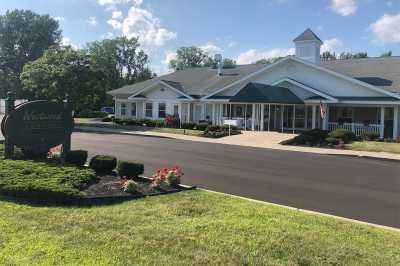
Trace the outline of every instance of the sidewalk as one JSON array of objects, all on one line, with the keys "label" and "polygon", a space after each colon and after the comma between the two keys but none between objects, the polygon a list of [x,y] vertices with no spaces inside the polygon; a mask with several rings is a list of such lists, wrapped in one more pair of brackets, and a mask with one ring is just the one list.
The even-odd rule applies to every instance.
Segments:
[{"label": "sidewalk", "polygon": [[167,133],[162,133],[147,131],[132,131],[120,129],[115,129],[95,127],[78,127],[76,129],[87,132],[99,132],[132,135],[159,137],[191,141],[235,145],[259,148],[263,148],[311,153],[333,155],[341,155],[361,157],[395,160],[400,160],[400,154],[396,154],[381,152],[372,152],[348,150],[344,150],[323,148],[306,147],[281,145],[280,142],[294,137],[296,135],[274,132],[258,132],[246,131],[241,134],[217,139],[199,137]]}]

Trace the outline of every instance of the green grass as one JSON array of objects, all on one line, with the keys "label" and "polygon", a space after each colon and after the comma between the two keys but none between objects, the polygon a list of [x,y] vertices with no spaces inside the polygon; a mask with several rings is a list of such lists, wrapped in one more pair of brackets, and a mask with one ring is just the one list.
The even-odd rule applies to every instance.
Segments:
[{"label": "green grass", "polygon": [[36,207],[8,202],[0,202],[0,265],[400,265],[400,233],[368,226],[269,205],[262,204],[198,190],[131,201],[115,205],[92,207]]},{"label": "green grass", "polygon": [[154,132],[167,133],[184,135],[197,136],[202,136],[203,132],[204,131],[196,130],[187,129],[173,128],[155,128],[150,131]]},{"label": "green grass", "polygon": [[[115,129],[136,130],[140,130],[140,127],[134,126],[127,126],[110,123],[101,122],[97,121],[86,122],[75,119],[75,126],[91,127],[110,128]],[[156,128],[148,128],[147,130],[151,132],[167,133],[174,134],[186,135],[193,136],[197,136],[201,137],[203,133],[203,131],[187,129],[173,128],[158,128],[154,127]]]},{"label": "green grass", "polygon": [[90,169],[78,168],[74,166],[70,166],[25,160],[5,160],[3,156],[3,145],[0,145],[0,193],[4,195],[20,196],[41,199],[60,199],[76,197],[81,195],[81,190],[88,183],[95,178],[94,172]]},{"label": "green grass", "polygon": [[348,144],[345,145],[345,149],[362,151],[379,152],[384,152],[400,154],[400,143],[389,143],[385,142],[369,141],[359,141]]}]

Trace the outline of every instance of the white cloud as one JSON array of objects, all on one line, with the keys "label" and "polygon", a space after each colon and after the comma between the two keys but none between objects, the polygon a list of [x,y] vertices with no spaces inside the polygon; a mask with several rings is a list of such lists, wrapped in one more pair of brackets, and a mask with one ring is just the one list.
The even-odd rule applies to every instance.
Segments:
[{"label": "white cloud", "polygon": [[342,16],[349,16],[354,14],[358,8],[355,0],[331,0],[331,9],[336,13]]},{"label": "white cloud", "polygon": [[112,14],[112,19],[121,19],[123,16],[122,12],[120,11],[113,11]]},{"label": "white cloud", "polygon": [[96,17],[92,16],[90,16],[87,20],[87,21],[90,25],[95,26],[97,25],[97,22]]},{"label": "white cloud", "polygon": [[107,21],[108,24],[112,26],[112,28],[118,30],[122,29],[122,23],[120,21],[113,19],[111,19]]},{"label": "white cloud", "polygon": [[400,43],[400,14],[394,15],[385,14],[378,20],[370,25],[370,29],[373,33],[375,38],[375,41],[381,43],[385,44],[386,43]]},{"label": "white cloud", "polygon": [[292,55],[296,52],[294,48],[285,49],[287,48],[274,48],[276,49],[267,50],[263,51],[255,49],[251,49],[243,53],[239,54],[239,55],[236,59],[237,64],[248,64],[253,63],[261,59],[266,59],[270,58],[283,57],[288,55]]},{"label": "white cloud", "polygon": [[160,20],[147,10],[133,6],[129,11],[127,17],[123,20],[122,25],[122,34],[129,38],[135,37],[139,38],[139,41],[144,48],[150,49],[158,46],[162,46],[168,41],[172,40],[176,38],[176,33],[168,30],[162,26]]},{"label": "white cloud", "polygon": [[66,20],[65,19],[65,18],[61,16],[58,16],[54,17],[55,20],[59,22]]},{"label": "white cloud", "polygon": [[74,49],[78,49],[78,46],[74,44],[73,43],[71,39],[67,37],[63,37],[61,41],[61,44],[64,46],[70,46]]},{"label": "white cloud", "polygon": [[229,43],[228,44],[228,48],[231,48],[237,45],[238,43],[234,41],[233,41]]},{"label": "white cloud", "polygon": [[97,0],[97,3],[102,6],[105,6],[107,10],[116,10],[116,5],[127,4],[131,3],[135,6],[139,6],[142,4],[143,0]]},{"label": "white cloud", "polygon": [[168,65],[170,64],[168,63],[172,60],[176,59],[177,55],[178,54],[174,51],[166,51],[165,54],[165,58],[163,62],[163,64]]},{"label": "white cloud", "polygon": [[321,52],[325,52],[327,51],[332,52],[336,52],[339,47],[340,49],[343,45],[343,43],[340,39],[336,38],[331,38],[333,39],[324,40],[323,45],[321,47]]},{"label": "white cloud", "polygon": [[199,47],[200,48],[205,52],[210,55],[214,55],[214,54],[222,52],[222,49],[219,47],[210,42],[204,45]]}]

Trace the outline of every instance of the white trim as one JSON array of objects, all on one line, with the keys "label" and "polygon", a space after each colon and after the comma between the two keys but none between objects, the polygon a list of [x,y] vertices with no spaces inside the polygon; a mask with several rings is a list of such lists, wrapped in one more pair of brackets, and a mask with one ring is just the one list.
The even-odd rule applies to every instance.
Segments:
[{"label": "white trim", "polygon": [[300,63],[330,74],[343,79],[381,93],[395,98],[400,99],[400,95],[396,94],[374,86],[362,81],[355,79],[351,77],[334,71],[305,60],[300,59],[294,56],[289,56],[277,61],[246,76],[236,81],[205,96],[200,99],[204,100],[229,88],[252,77],[257,75],[267,70],[287,61],[290,60]]},{"label": "white trim", "polygon": [[128,99],[134,99],[134,97],[156,86],[157,85],[161,84],[172,90],[177,93],[182,95],[183,96],[187,97],[190,100],[194,100],[194,98],[173,87],[165,82],[161,80],[158,80],[156,81],[150,85],[140,90],[128,97]]},{"label": "white trim", "polygon": [[288,82],[292,84],[302,88],[308,91],[330,100],[329,102],[338,102],[338,99],[334,98],[334,97],[320,91],[312,88],[308,86],[298,82],[292,79],[288,78],[284,78],[282,79],[277,81],[271,84],[274,86],[283,82]]},{"label": "white trim", "polygon": [[356,104],[373,105],[400,105],[400,102],[398,101],[341,101],[338,103],[351,104]]},{"label": "white trim", "polygon": [[228,85],[213,92],[201,98],[201,100],[205,100],[212,96],[221,92],[243,81],[259,74],[260,73],[286,61],[290,59],[289,55],[288,57],[283,58],[256,71],[240,79],[233,82]]}]

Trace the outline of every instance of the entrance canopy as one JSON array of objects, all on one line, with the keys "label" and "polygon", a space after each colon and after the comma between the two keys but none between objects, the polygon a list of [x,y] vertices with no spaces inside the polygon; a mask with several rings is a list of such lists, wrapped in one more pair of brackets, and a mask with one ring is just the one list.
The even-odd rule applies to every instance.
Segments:
[{"label": "entrance canopy", "polygon": [[304,102],[292,92],[287,88],[257,83],[250,82],[237,93],[237,94],[230,98],[229,102],[236,103],[267,103],[290,104],[304,104]]}]

